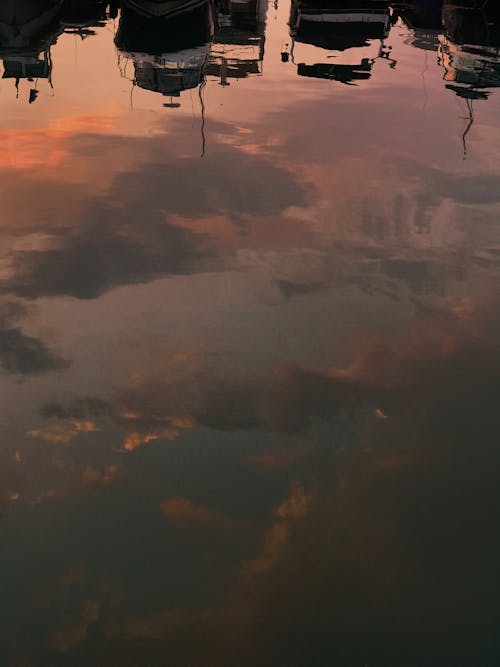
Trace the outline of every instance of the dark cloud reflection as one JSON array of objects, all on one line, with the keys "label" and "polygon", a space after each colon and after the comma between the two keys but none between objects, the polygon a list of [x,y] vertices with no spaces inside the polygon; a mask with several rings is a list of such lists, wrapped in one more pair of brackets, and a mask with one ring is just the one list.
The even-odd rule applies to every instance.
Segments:
[{"label": "dark cloud reflection", "polygon": [[60,296],[67,295],[82,299],[95,298],[115,286],[147,282],[157,277],[178,274],[190,273],[196,270],[207,252],[203,245],[203,237],[168,224],[160,211],[137,208],[130,210],[102,208],[86,211],[86,221],[81,228],[74,228],[58,240],[57,247],[39,251],[17,252],[12,259],[13,276],[5,286],[8,291],[28,299],[35,299],[44,296]]},{"label": "dark cloud reflection", "polygon": [[[223,267],[223,252],[207,228],[206,233],[198,233],[182,227],[176,218],[200,219],[218,215],[228,219],[242,234],[248,220],[253,216],[277,215],[289,206],[305,203],[305,187],[298,184],[292,174],[274,165],[265,157],[250,155],[231,147],[220,149],[202,162],[199,158],[166,159],[165,152],[159,152],[153,140],[120,138],[121,148],[137,152],[142,158],[142,168],[134,167],[117,175],[103,198],[97,197],[90,203],[68,213],[69,218],[63,227],[46,228],[51,239],[43,249],[16,251],[7,257],[11,276],[0,284],[1,290],[30,300],[45,296],[71,296],[81,299],[95,298],[116,286],[149,282],[154,278],[197,273]],[[92,144],[94,151],[111,152],[115,142],[106,138],[88,136],[85,141]],[[73,150],[80,153],[86,138],[80,137]],[[184,135],[179,127],[179,136],[165,141],[167,146]],[[68,192],[75,198],[75,186],[71,185]],[[61,219],[61,213],[56,205],[55,219]],[[59,196],[62,208],[66,199]]]},{"label": "dark cloud reflection", "polygon": [[35,376],[51,371],[63,370],[69,366],[69,362],[54,352],[40,339],[24,334],[17,321],[25,315],[25,310],[21,304],[16,302],[6,302],[0,306],[0,367],[8,374],[23,376]]},{"label": "dark cloud reflection", "polygon": [[[216,606],[198,606],[189,612],[172,606],[142,614],[117,614],[106,627],[116,664],[133,665],[139,658],[156,667],[167,657],[175,664],[224,665],[364,666],[415,665],[434,667],[443,664],[494,666],[500,647],[496,625],[499,612],[500,579],[497,566],[500,550],[496,519],[500,510],[498,434],[499,430],[500,362],[498,347],[487,335],[480,346],[470,334],[439,342],[433,333],[421,334],[364,346],[346,378],[336,384],[324,374],[287,369],[278,381],[279,409],[273,408],[278,422],[300,427],[311,413],[334,420],[340,407],[361,405],[365,399],[364,387],[371,383],[371,394],[387,404],[387,414],[365,422],[356,447],[341,447],[341,432],[327,431],[327,437],[303,454],[300,466],[292,468],[290,495],[272,510],[255,550],[221,582]],[[192,524],[202,519],[225,527],[227,519],[181,498],[163,506]],[[296,421],[283,421],[284,415],[300,415]]]},{"label": "dark cloud reflection", "polygon": [[26,335],[18,328],[0,330],[0,364],[6,373],[22,375],[38,375],[50,371],[60,370],[68,367],[69,363],[48,349],[44,343],[37,339]]}]

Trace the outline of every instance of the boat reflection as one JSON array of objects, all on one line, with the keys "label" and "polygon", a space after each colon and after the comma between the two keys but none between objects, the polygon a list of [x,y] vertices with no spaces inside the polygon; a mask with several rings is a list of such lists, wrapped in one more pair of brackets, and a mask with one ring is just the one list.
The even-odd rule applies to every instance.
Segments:
[{"label": "boat reflection", "polygon": [[[213,13],[211,3],[207,0],[156,3],[125,0],[121,11],[120,20],[115,42],[120,54],[119,64],[122,75],[132,81],[133,85],[165,96],[178,97],[182,91],[193,89],[202,83],[210,51],[210,46],[213,34]],[[163,105],[170,107],[180,106],[176,103],[172,102]],[[133,66],[133,75],[129,74],[128,69],[131,62]]]},{"label": "boat reflection", "polygon": [[428,51],[437,51],[439,44],[438,38],[442,31],[442,0],[406,0],[393,5],[394,13],[394,18],[400,17],[403,22],[411,31],[411,36],[408,42],[416,48]]},{"label": "boat reflection", "polygon": [[110,14],[116,14],[117,10],[117,6],[112,7],[108,13],[109,3],[105,0],[65,0],[64,9],[62,21],[65,33],[71,33],[78,34],[82,39],[95,34],[94,28],[105,26],[105,22]]},{"label": "boat reflection", "polygon": [[[178,97],[182,91],[194,89],[209,76],[217,77],[221,85],[228,85],[230,80],[262,74],[266,33],[267,0],[217,0],[113,0],[29,0],[20,4],[10,0],[0,6],[0,56],[4,62],[4,78],[15,79],[17,91],[21,80],[51,79],[52,63],[50,49],[62,32],[77,34],[83,39],[94,34],[96,28],[105,26],[107,19],[120,16],[115,42],[119,52],[120,72],[135,86],[167,96]],[[468,0],[405,0],[394,3],[382,0],[292,0],[289,21],[290,44],[281,49],[282,62],[292,62],[299,76],[327,79],[350,85],[370,79],[377,59],[386,60],[392,68],[396,65],[391,46],[385,44],[392,26],[400,19],[410,31],[409,43],[417,49],[438,51],[447,88],[466,99],[485,99],[500,82],[500,44],[499,9],[490,4],[480,7]],[[34,84],[29,91],[29,102],[37,99],[38,91]],[[176,107],[179,103],[171,101],[164,106]]]},{"label": "boat reflection", "polygon": [[31,0],[21,3],[15,0],[6,0],[0,4],[0,57],[3,61],[3,79],[14,79],[18,97],[20,80],[26,80],[32,84],[29,89],[28,98],[30,104],[37,99],[38,93],[36,79],[44,79],[51,80],[52,62],[50,48],[56,41],[60,33],[60,16],[62,8],[63,0]]},{"label": "boat reflection", "polygon": [[264,55],[267,0],[251,0],[244,2],[236,2],[232,0],[223,0],[216,5],[216,29],[207,70],[207,74],[220,78],[221,85],[228,85],[228,78],[244,78],[250,75],[261,74]]},{"label": "boat reflection", "polygon": [[[5,1],[0,6],[0,57],[4,64],[3,79],[14,79],[17,97],[22,79],[30,83],[27,99],[31,104],[38,97],[37,80],[46,79],[52,85],[52,47],[62,33],[76,34],[84,39],[95,34],[98,28],[113,29],[108,19],[120,17],[115,38],[121,75],[135,87],[177,99],[182,92],[197,88],[209,77],[215,77],[222,86],[229,85],[231,79],[241,79],[263,74],[268,0],[47,0]],[[471,0],[310,0],[291,0],[288,27],[289,44],[282,44],[281,57],[284,64],[292,63],[298,76],[331,80],[348,85],[355,85],[372,77],[376,61],[383,60],[393,69],[396,65],[391,46],[387,42],[391,29],[399,20],[409,31],[403,41],[418,49],[438,52],[439,63],[444,69],[445,87],[466,100],[485,99],[500,85],[500,9],[492,4],[481,5]],[[179,100],[165,101],[165,107],[179,107]]]},{"label": "boat reflection", "polygon": [[[395,61],[391,57],[391,47],[386,45],[384,40],[388,37],[391,26],[391,16],[389,4],[382,0],[369,0],[362,2],[358,0],[347,0],[319,2],[315,0],[307,0],[303,2],[292,0],[290,20],[289,24],[292,41],[290,56],[293,63],[297,65],[297,74],[302,76],[328,79],[351,85],[357,81],[369,79],[375,62],[379,58],[388,60],[391,66],[395,67]],[[282,60],[287,61],[287,53],[282,53]]]},{"label": "boat reflection", "polygon": [[500,10],[496,4],[487,3],[479,8],[473,3],[444,1],[443,18],[445,32],[440,39],[439,51],[442,65],[445,71],[444,78],[447,88],[453,91],[460,97],[471,100],[480,99],[487,99],[490,93],[488,89],[500,87]]}]

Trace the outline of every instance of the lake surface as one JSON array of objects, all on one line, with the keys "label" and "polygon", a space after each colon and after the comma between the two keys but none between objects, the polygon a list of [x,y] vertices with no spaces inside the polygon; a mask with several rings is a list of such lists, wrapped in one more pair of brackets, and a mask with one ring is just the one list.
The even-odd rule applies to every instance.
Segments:
[{"label": "lake surface", "polygon": [[491,667],[500,665],[500,17],[491,0],[482,10],[439,2],[304,2],[192,4],[157,18],[144,18],[130,2],[121,7],[93,1],[18,0],[14,30],[8,1],[0,8],[0,53],[5,74],[0,83],[1,184],[0,267],[0,664],[10,667],[224,667]]}]

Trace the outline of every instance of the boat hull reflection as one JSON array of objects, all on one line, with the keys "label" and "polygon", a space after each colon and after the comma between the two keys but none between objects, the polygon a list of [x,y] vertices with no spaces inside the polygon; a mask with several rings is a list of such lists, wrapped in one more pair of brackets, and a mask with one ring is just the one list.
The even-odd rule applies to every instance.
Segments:
[{"label": "boat hull reflection", "polygon": [[211,51],[210,59],[207,69],[207,74],[220,78],[221,85],[228,85],[228,79],[238,79],[262,73],[262,64],[264,57],[267,0],[250,0],[246,2],[235,2],[231,0],[222,0],[216,4],[216,29]]},{"label": "boat hull reflection", "polygon": [[[327,0],[307,0],[303,2],[292,2],[290,20],[290,34],[292,38],[292,61],[297,64],[297,74],[302,76],[334,80],[344,84],[354,85],[356,82],[369,79],[376,58],[389,58],[390,47],[385,48],[384,41],[388,36],[391,26],[391,16],[388,3],[380,0],[342,0],[335,2]],[[306,50],[304,56],[297,54],[297,45],[306,45],[317,48],[313,52]],[[335,52],[327,56],[318,49]],[[327,62],[317,62],[321,59],[329,58]]]},{"label": "boat hull reflection", "polygon": [[443,7],[443,22],[446,30],[440,39],[440,54],[445,73],[444,78],[448,87],[461,97],[468,99],[485,99],[489,93],[489,89],[500,87],[500,7],[489,3],[478,9],[471,3],[445,1]]},{"label": "boat hull reflection", "polygon": [[6,0],[0,4],[0,49],[2,53],[18,53],[22,54],[28,51],[39,52],[43,49],[46,42],[50,40],[53,34],[57,32],[58,22],[64,0],[26,0],[26,2],[19,2],[19,0]]},{"label": "boat hull reflection", "polygon": [[390,28],[390,13],[388,3],[380,0],[370,0],[363,2],[342,1],[340,2],[307,0],[303,3],[292,2],[290,26],[296,41],[313,45],[323,48],[342,51],[349,48],[366,46],[368,40],[383,39],[388,36]]},{"label": "boat hull reflection", "polygon": [[442,0],[404,0],[404,1],[392,4],[393,12],[392,20],[394,23],[397,18],[401,19],[411,32],[411,38],[407,41],[416,48],[427,51],[433,51],[437,52],[439,47],[439,42],[438,38],[442,31]]},{"label": "boat hull reflection", "polygon": [[65,28],[81,29],[89,27],[95,27],[104,26],[107,18],[107,11],[109,3],[105,0],[65,0],[63,16],[63,21]]},{"label": "boat hull reflection", "polygon": [[[115,43],[121,55],[128,61],[132,61],[134,69],[133,83],[141,88],[167,96],[178,96],[182,91],[194,88],[202,82],[210,51],[210,46],[214,29],[212,4],[206,0],[202,2],[184,2],[182,11],[179,3],[174,3],[175,7],[168,15],[156,16],[146,16],[136,10],[135,3],[127,1],[123,5]],[[126,62],[122,69],[123,75],[127,77]]]},{"label": "boat hull reflection", "polygon": [[139,15],[146,17],[153,18],[174,16],[179,13],[182,14],[189,9],[193,9],[204,2],[197,0],[124,0],[123,5],[135,11]]}]

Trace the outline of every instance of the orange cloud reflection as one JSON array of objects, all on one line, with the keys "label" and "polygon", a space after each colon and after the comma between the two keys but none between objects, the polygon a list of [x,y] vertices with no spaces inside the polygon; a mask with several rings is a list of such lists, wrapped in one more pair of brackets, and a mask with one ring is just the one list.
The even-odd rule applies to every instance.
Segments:
[{"label": "orange cloud reflection", "polygon": [[8,129],[0,132],[0,141],[3,149],[0,155],[0,168],[28,171],[43,168],[41,174],[46,179],[50,174],[46,167],[54,168],[59,166],[71,155],[71,146],[70,141],[73,136],[84,134],[109,134],[115,131],[118,125],[118,114],[104,113],[102,114],[83,114],[59,118],[50,123],[47,128],[25,129]]}]

